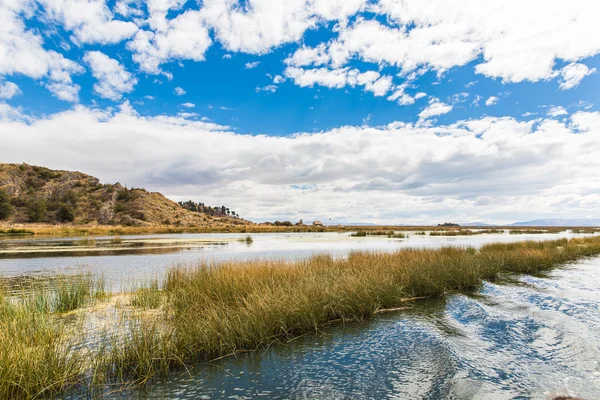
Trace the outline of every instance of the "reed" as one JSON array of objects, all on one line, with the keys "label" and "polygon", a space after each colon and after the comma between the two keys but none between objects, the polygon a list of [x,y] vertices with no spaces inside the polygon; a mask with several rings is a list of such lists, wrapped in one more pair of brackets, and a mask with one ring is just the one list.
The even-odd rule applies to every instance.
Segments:
[{"label": "reed", "polygon": [[535,229],[513,229],[509,230],[510,235],[517,234],[539,234],[552,233],[547,230]]},{"label": "reed", "polygon": [[159,308],[163,300],[163,294],[160,289],[158,279],[152,279],[149,283],[142,287],[141,287],[134,291],[131,297],[131,304],[132,306],[144,309],[154,309]]}]

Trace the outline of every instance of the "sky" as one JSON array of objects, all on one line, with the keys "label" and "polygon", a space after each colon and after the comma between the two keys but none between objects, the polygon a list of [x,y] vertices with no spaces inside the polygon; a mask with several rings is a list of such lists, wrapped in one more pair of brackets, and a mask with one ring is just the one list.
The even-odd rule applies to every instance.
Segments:
[{"label": "sky", "polygon": [[23,163],[85,172],[108,181],[159,191],[175,201],[190,199],[214,205],[224,204],[252,221],[314,219],[341,223],[366,222],[385,224],[436,224],[444,221],[502,223],[543,218],[600,218],[600,2],[593,0],[452,0],[245,0],[0,0],[0,162]]}]

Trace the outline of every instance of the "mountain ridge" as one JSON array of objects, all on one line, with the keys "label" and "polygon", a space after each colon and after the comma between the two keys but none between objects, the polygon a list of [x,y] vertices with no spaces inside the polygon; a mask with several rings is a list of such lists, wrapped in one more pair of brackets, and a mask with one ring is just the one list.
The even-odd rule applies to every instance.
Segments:
[{"label": "mountain ridge", "polygon": [[[23,164],[0,164],[0,210],[6,210],[0,212],[0,221],[7,223],[37,223],[95,225],[151,226],[164,225],[206,227],[214,227],[253,224],[236,216],[217,213],[210,214],[192,211],[156,192],[150,192],[140,188],[126,188],[119,183],[109,184],[102,184],[98,178],[78,171],[53,170],[48,168]],[[214,207],[215,210],[229,210],[224,207]]]}]

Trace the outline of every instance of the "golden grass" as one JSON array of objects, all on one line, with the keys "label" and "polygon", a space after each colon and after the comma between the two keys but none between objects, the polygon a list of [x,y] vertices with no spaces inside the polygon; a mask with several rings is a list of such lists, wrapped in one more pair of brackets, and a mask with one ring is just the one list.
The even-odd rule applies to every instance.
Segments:
[{"label": "golden grass", "polygon": [[[390,253],[376,252],[356,252],[343,259],[322,255],[298,261],[271,260],[233,261],[171,268],[162,287],[155,280],[127,296],[128,304],[117,306],[112,314],[104,310],[101,318],[117,318],[94,334],[92,344],[82,345],[89,339],[83,330],[96,316],[94,309],[82,309],[66,314],[44,306],[44,301],[34,296],[12,296],[0,289],[0,398],[32,398],[58,395],[66,390],[101,391],[105,384],[142,384],[157,376],[165,376],[173,369],[243,351],[254,350],[274,342],[291,339],[335,321],[361,321],[383,310],[396,309],[406,304],[406,299],[442,296],[447,293],[477,287],[484,280],[494,280],[503,273],[533,273],[559,266],[582,257],[600,254],[600,236],[579,239],[485,245],[479,250],[471,248],[405,249]],[[88,300],[78,303],[83,308],[92,296],[86,295]]]}]

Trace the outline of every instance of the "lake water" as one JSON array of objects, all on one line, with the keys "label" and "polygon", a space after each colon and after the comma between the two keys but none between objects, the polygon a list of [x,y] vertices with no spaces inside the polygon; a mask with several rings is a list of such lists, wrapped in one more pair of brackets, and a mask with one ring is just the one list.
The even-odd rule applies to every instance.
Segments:
[{"label": "lake water", "polygon": [[557,234],[527,235],[492,234],[448,237],[415,235],[408,233],[407,239],[390,239],[386,237],[350,237],[348,232],[252,234],[253,243],[248,244],[243,241],[245,234],[187,234],[122,236],[117,241],[114,237],[38,238],[0,238],[0,276],[42,275],[69,274],[91,272],[104,277],[113,292],[128,291],[137,284],[152,278],[161,277],[168,268],[177,265],[192,265],[201,261],[211,262],[220,260],[261,258],[280,259],[297,259],[325,253],[335,256],[346,256],[349,252],[358,250],[389,251],[409,247],[470,246],[476,247],[486,243],[526,240],[547,240],[565,237],[583,236],[565,231]]},{"label": "lake water", "polygon": [[[162,399],[246,399],[257,398],[280,399],[545,399],[556,393],[572,393],[588,400],[600,398],[600,257],[584,260],[541,276],[520,276],[498,283],[485,283],[480,289],[467,294],[451,294],[439,299],[413,302],[407,310],[379,315],[367,322],[326,327],[318,334],[305,335],[291,342],[197,366],[187,373],[173,375],[167,382],[154,384],[148,390],[113,394],[114,398]],[[378,237],[352,238],[347,233],[295,234],[254,234],[251,245],[240,241],[245,235],[226,234],[133,236],[120,238],[70,239],[0,239],[0,274],[5,276],[62,274],[89,271],[104,275],[114,290],[126,289],[134,281],[160,275],[172,264],[192,264],[202,260],[265,258],[300,258],[319,253],[343,256],[354,250],[373,250],[390,251],[404,247],[477,246],[490,242],[551,239],[578,236],[565,232],[558,234],[530,235],[497,234],[449,237],[410,236],[406,239],[391,239]]]}]

